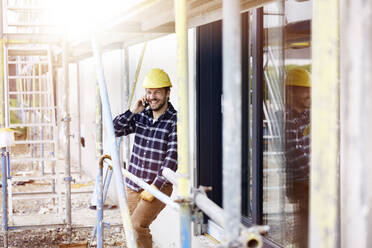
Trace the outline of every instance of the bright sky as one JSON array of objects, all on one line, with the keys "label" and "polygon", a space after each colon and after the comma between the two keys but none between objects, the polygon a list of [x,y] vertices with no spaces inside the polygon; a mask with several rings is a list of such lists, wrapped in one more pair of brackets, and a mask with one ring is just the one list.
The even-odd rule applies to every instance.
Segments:
[{"label": "bright sky", "polygon": [[130,0],[50,0],[45,3],[51,8],[51,10],[48,15],[51,23],[57,24],[59,32],[68,32],[70,39],[74,39],[89,33],[96,29],[110,18],[114,17],[124,10],[142,1]]}]

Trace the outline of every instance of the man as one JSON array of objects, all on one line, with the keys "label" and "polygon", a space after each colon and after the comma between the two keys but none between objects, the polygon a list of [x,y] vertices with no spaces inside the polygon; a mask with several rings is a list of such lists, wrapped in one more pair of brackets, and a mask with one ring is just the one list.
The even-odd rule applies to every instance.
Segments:
[{"label": "man", "polygon": [[[155,188],[170,196],[172,192],[172,185],[162,175],[163,168],[169,168],[176,172],[177,166],[177,112],[169,101],[171,83],[168,74],[162,70],[157,68],[149,71],[144,80],[145,95],[136,101],[133,108],[118,116],[114,120],[114,127],[116,136],[120,136],[135,133],[134,143],[128,171],[150,184]],[[131,180],[126,179],[126,188],[128,201],[128,205],[131,216],[133,226],[137,233],[137,241],[138,247],[148,248],[152,248],[152,238],[149,227],[150,225],[165,206],[165,205],[148,192],[143,190]]]},{"label": "man", "polygon": [[295,226],[294,231],[295,242],[299,247],[304,248],[308,247],[308,241],[309,193],[309,179],[310,157],[310,118],[311,96],[310,92],[311,88],[311,82],[309,72],[301,68],[295,68],[287,71],[286,78],[287,101],[285,135],[286,133],[286,160],[287,196],[290,201],[295,204],[297,211],[295,214]]}]

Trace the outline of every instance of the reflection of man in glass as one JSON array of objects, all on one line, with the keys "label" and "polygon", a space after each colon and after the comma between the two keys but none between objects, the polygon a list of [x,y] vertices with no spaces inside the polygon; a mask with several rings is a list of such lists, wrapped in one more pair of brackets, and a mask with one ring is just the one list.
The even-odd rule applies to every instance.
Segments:
[{"label": "reflection of man in glass", "polygon": [[295,68],[287,71],[286,78],[287,103],[286,104],[286,124],[285,128],[286,140],[286,166],[287,196],[290,202],[294,203],[297,209],[295,215],[294,236],[296,245],[301,248],[308,247],[308,228],[309,182],[310,148],[310,130],[311,82],[309,72],[301,68]]}]

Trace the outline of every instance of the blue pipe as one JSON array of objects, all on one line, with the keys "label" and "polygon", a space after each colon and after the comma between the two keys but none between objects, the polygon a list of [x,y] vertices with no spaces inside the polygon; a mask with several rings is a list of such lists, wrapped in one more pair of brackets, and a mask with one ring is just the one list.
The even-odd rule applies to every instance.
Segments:
[{"label": "blue pipe", "polygon": [[6,157],[7,161],[7,179],[11,179],[11,175],[10,164],[10,156],[8,151],[6,154],[7,159]]},{"label": "blue pipe", "polygon": [[[108,167],[107,168],[103,184],[104,184],[103,201],[103,205],[104,205],[108,191],[109,187],[112,177],[113,172],[112,168]],[[97,228],[99,224],[99,220],[97,219],[95,226],[92,233],[91,242],[90,242],[91,244],[94,240],[97,232]],[[106,224],[104,223],[103,223],[104,225]],[[98,185],[98,180],[97,183]]]},{"label": "blue pipe", "polygon": [[3,223],[4,241],[4,247],[8,247],[7,244],[8,221],[8,211],[7,207],[8,203],[7,181],[7,161],[6,148],[1,148],[1,170],[2,176],[1,174],[2,186],[2,196],[3,202],[2,200],[3,212]]},{"label": "blue pipe", "polygon": [[96,222],[97,230],[97,248],[103,248],[103,233],[104,229],[103,224],[103,186],[102,182],[103,176],[103,168],[100,164],[99,167],[99,172],[97,176],[97,185],[96,183],[97,191],[96,189],[97,195],[97,224]]}]

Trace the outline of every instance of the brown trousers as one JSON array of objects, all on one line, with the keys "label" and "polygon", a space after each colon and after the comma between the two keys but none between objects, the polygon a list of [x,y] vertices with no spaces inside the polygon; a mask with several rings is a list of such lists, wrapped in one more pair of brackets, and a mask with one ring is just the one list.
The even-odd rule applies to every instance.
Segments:
[{"label": "brown trousers", "polygon": [[[134,230],[137,232],[137,242],[138,248],[152,248],[152,236],[150,232],[149,226],[156,218],[165,206],[166,205],[156,198],[152,202],[148,202],[139,198],[142,190],[138,192],[126,187],[127,196],[128,204],[129,209]],[[167,184],[160,190],[165,194],[169,196],[171,195],[173,189],[171,184]]]}]

